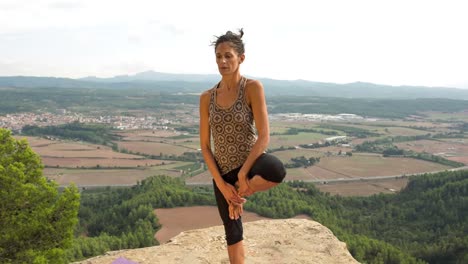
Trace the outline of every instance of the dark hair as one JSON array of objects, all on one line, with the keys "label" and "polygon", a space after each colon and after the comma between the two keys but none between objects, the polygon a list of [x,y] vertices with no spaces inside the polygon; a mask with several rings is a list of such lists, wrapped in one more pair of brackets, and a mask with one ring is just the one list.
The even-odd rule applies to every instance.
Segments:
[{"label": "dark hair", "polygon": [[223,35],[214,37],[217,39],[210,44],[215,47],[215,51],[217,47],[220,43],[226,42],[231,42],[230,46],[240,55],[244,54],[245,50],[244,48],[244,44],[242,40],[242,36],[244,35],[243,28],[239,29],[239,34],[236,34],[230,31],[228,31]]}]

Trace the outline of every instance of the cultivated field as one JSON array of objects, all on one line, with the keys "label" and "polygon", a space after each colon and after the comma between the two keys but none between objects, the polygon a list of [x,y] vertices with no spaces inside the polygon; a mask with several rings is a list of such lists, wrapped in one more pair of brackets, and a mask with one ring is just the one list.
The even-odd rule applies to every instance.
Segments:
[{"label": "cultivated field", "polygon": [[[452,168],[440,164],[410,158],[386,157],[376,154],[352,152],[354,146],[365,141],[373,141],[379,138],[395,136],[412,136],[450,132],[459,132],[457,128],[462,120],[468,121],[467,112],[453,114],[439,113],[427,113],[429,118],[415,116],[405,120],[385,120],[344,122],[273,120],[270,125],[271,138],[268,149],[277,149],[281,147],[291,147],[318,142],[332,136],[318,133],[302,132],[295,135],[282,135],[290,128],[297,128],[321,130],[332,130],[319,127],[322,125],[333,125],[357,128],[380,134],[381,136],[369,138],[349,138],[350,146],[338,145],[313,149],[296,148],[272,153],[285,163],[292,163],[291,159],[303,156],[307,158],[313,157],[320,158],[320,162],[310,167],[288,168],[286,180],[299,180],[319,182],[328,182],[328,184],[318,184],[319,189],[333,194],[352,195],[368,195],[380,192],[392,192],[397,191],[406,184],[406,179],[368,180],[363,181],[361,178],[405,175],[444,170]],[[74,141],[52,140],[35,137],[26,137],[33,150],[39,154],[46,167],[43,173],[63,186],[73,182],[81,186],[108,185],[130,185],[152,175],[168,175],[174,177],[183,177],[188,184],[211,184],[212,178],[209,172],[196,168],[201,166],[197,163],[168,160],[149,159],[147,155],[161,156],[166,158],[170,156],[179,156],[186,152],[199,152],[199,136],[181,132],[170,127],[166,129],[154,130],[124,130],[114,132],[122,138],[115,142],[120,150],[126,150],[132,154],[115,152],[110,147]],[[401,149],[410,150],[420,153],[425,152],[468,164],[468,140],[464,138],[450,138],[446,139],[427,140],[393,143]],[[339,153],[351,152],[353,156],[339,155]],[[435,121],[440,119],[451,121],[446,123]],[[344,131],[334,130],[340,135],[345,135]],[[193,176],[188,177],[189,167]],[[349,178],[358,181],[348,182]]]},{"label": "cultivated field", "polygon": [[[351,157],[343,156],[338,156],[322,157],[319,163],[313,166],[287,169],[286,181],[296,180],[313,181],[324,181],[336,179],[342,180],[366,177],[393,176],[398,176],[450,169],[451,167],[435,163],[409,158],[382,157],[381,155],[373,154],[355,154]],[[191,184],[207,184],[211,183],[212,176],[206,172],[187,179],[186,181]],[[282,152],[276,152],[272,155],[275,155]]]},{"label": "cultivated field", "polygon": [[283,163],[287,163],[293,158],[304,156],[306,158],[315,157],[315,158],[324,156],[324,154],[322,151],[315,149],[305,149],[299,148],[297,149],[287,150],[274,152],[273,155],[279,158]]},{"label": "cultivated field", "polygon": [[429,133],[429,132],[425,130],[421,130],[403,127],[385,127],[387,128],[382,128],[384,129],[378,132],[381,133],[385,133],[389,135],[396,136],[410,136],[425,135]]},{"label": "cultivated field", "polygon": [[[162,227],[155,235],[155,237],[161,244],[166,242],[173,237],[184,231],[205,228],[214,226],[223,225],[219,215],[217,207],[211,206],[194,206],[192,207],[187,207],[167,208],[156,209],[155,213]],[[260,220],[269,219],[252,212],[245,211],[242,217],[242,221],[245,223]],[[293,218],[302,219],[311,219],[307,216],[303,215],[299,215]],[[246,236],[254,234],[246,234]]]},{"label": "cultivated field", "polygon": [[81,168],[85,167],[86,168],[98,167],[103,168],[122,168],[150,166],[160,165],[169,162],[160,160],[146,159],[142,158],[136,159],[98,158],[88,158],[70,157],[66,157],[62,158],[56,157],[43,156],[42,161],[46,166],[51,167]]},{"label": "cultivated field", "polygon": [[270,137],[270,142],[269,147],[272,148],[278,148],[282,146],[286,147],[293,146],[297,146],[301,144],[308,144],[315,143],[326,138],[331,136],[315,133],[299,133],[296,135],[275,135]]},{"label": "cultivated field", "polygon": [[427,119],[437,122],[442,120],[445,121],[461,121],[468,122],[468,110],[464,111],[455,113],[451,113],[433,112],[426,112],[423,114],[427,115]]},{"label": "cultivated field", "polygon": [[68,185],[72,183],[78,186],[102,186],[113,185],[117,186],[122,185],[133,185],[142,180],[150,176],[154,175],[153,171],[140,169],[127,169],[129,170],[120,169],[110,170],[98,169],[74,170],[46,168],[43,173],[46,177],[55,181],[60,185]]},{"label": "cultivated field", "polygon": [[169,164],[150,167],[143,167],[131,169],[88,169],[44,168],[44,175],[51,179],[55,180],[60,185],[67,185],[73,182],[77,185],[82,186],[90,186],[101,185],[106,186],[133,185],[145,178],[155,175],[165,175],[173,177],[179,177],[182,175],[182,171],[176,168],[189,164],[188,162],[177,162],[175,161]]},{"label": "cultivated field", "polygon": [[395,143],[399,148],[407,150],[412,150],[418,152],[425,152],[433,154],[437,154],[444,155],[442,154],[457,155],[468,155],[468,143],[456,142],[451,142],[435,140],[420,140],[418,141],[411,141],[399,143]]},{"label": "cultivated field", "polygon": [[70,141],[52,140],[34,137],[16,137],[20,139],[26,138],[33,150],[42,157],[71,158],[110,159],[141,159],[141,156],[114,152],[110,147],[94,144]]},{"label": "cultivated field", "polygon": [[132,142],[156,143],[174,145],[180,147],[184,147],[192,151],[200,148],[199,137],[198,135],[192,135],[172,130],[136,130],[134,131],[127,131],[117,133],[122,137],[122,141],[127,142]]},{"label": "cultivated field", "polygon": [[288,129],[288,124],[283,122],[272,121],[271,123],[270,121],[270,133],[285,133]]},{"label": "cultivated field", "polygon": [[407,150],[411,150],[417,152],[424,152],[443,157],[447,159],[462,162],[465,164],[468,164],[468,142],[459,139],[458,141],[426,140],[413,141],[398,143],[394,144],[401,149]]},{"label": "cultivated field", "polygon": [[196,149],[189,148],[166,143],[149,142],[133,141],[132,142],[128,141],[122,141],[118,143],[119,149],[125,149],[134,153],[138,153],[150,155],[154,155],[158,156],[162,154],[167,155],[174,155],[178,156],[183,154],[185,152],[196,152]]},{"label": "cultivated field", "polygon": [[398,179],[379,180],[371,181],[345,182],[337,182],[325,184],[318,184],[316,185],[322,192],[329,193],[333,195],[350,196],[367,196],[372,195],[378,193],[394,193],[399,191],[406,186],[409,178],[400,178]]},{"label": "cultivated field", "polygon": [[404,120],[379,120],[372,123],[373,126],[390,127],[419,127],[430,128],[445,127],[448,125],[444,123],[431,122],[431,121],[417,119],[415,118],[408,118]]},{"label": "cultivated field", "polygon": [[181,134],[180,133],[173,130],[131,130],[129,131],[121,131],[117,133],[119,135],[123,137],[123,140],[125,140],[129,141],[134,139],[141,140],[154,138],[158,139],[163,138],[176,136]]},{"label": "cultivated field", "polygon": [[195,137],[197,138],[190,138],[182,139],[175,141],[178,146],[180,146],[188,148],[194,150],[196,150],[200,149],[200,144],[199,137]]},{"label": "cultivated field", "polygon": [[[364,155],[360,154],[355,154],[351,157],[330,157],[322,158],[319,164],[307,168],[312,174],[315,166],[335,174],[334,178],[356,178],[363,177],[403,175],[435,171],[439,171],[451,168],[451,167],[431,162],[410,158],[388,157],[383,157],[379,155]],[[322,175],[316,175],[317,178]]]},{"label": "cultivated field", "polygon": [[351,139],[350,144],[354,146],[361,144],[367,141],[367,142],[371,142],[376,140],[384,138],[386,136],[383,136],[379,137],[375,137],[359,138],[355,138]]}]

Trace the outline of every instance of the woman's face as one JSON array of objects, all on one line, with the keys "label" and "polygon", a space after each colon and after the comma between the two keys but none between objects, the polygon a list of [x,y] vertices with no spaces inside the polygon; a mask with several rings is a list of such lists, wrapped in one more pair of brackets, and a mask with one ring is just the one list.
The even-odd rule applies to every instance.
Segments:
[{"label": "woman's face", "polygon": [[216,60],[220,74],[223,75],[227,74],[231,74],[237,71],[239,67],[240,63],[242,63],[245,57],[245,54],[240,55],[236,52],[234,48],[231,47],[230,42],[222,42],[217,46],[216,51]]}]

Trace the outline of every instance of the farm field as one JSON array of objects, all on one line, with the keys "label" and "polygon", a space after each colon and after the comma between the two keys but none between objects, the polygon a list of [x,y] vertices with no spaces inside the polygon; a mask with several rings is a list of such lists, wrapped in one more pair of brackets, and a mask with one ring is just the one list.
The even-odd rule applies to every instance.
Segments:
[{"label": "farm field", "polygon": [[442,153],[457,153],[462,154],[468,156],[468,143],[455,142],[451,142],[435,140],[421,140],[417,141],[412,141],[397,143],[395,143],[399,148],[407,150],[412,150],[418,152],[425,152],[433,154]]},{"label": "farm field", "polygon": [[[385,176],[412,174],[450,169],[451,167],[431,162],[409,158],[389,157],[385,157],[378,155],[363,155],[354,153],[352,157],[323,157],[318,164],[307,168],[307,170],[314,170],[315,166],[336,174],[335,178],[355,178],[362,177]],[[321,177],[317,174],[317,178]]]},{"label": "farm field", "polygon": [[408,123],[398,126],[395,124],[390,123],[384,126],[385,125],[375,123],[371,124],[366,123],[358,124],[354,123],[352,124],[342,124],[348,126],[358,128],[366,130],[384,135],[399,136],[409,136],[424,135],[430,132],[429,131],[412,128],[406,127],[402,126],[416,126],[412,123]]},{"label": "farm field", "polygon": [[463,111],[454,113],[449,113],[443,112],[445,113],[439,112],[424,112],[424,113],[427,117],[425,118],[436,122],[441,120],[446,121],[461,121],[468,122],[468,110],[465,110],[467,111]]},{"label": "farm field", "polygon": [[357,145],[361,144],[367,141],[370,142],[386,137],[384,136],[380,137],[375,137],[359,138],[355,138],[351,139],[350,143],[354,146]]},{"label": "farm field", "polygon": [[157,139],[176,136],[181,134],[173,130],[164,130],[160,129],[162,130],[139,130],[119,131],[117,134],[124,138],[122,139],[125,140],[129,141],[134,140],[141,140],[154,138]]},{"label": "farm field", "polygon": [[[273,119],[270,125],[271,138],[268,149],[275,150],[281,147],[297,147],[293,149],[272,152],[284,163],[293,164],[292,158],[302,157],[309,158],[320,158],[320,162],[308,167],[288,168],[287,180],[300,180],[318,182],[317,186],[322,190],[331,194],[350,195],[368,195],[381,192],[387,193],[400,190],[406,183],[406,179],[366,180],[362,182],[360,178],[388,176],[397,176],[444,170],[453,168],[438,163],[402,157],[384,157],[379,154],[353,152],[353,147],[365,141],[373,141],[382,137],[411,136],[451,132],[458,132],[462,120],[468,120],[466,111],[453,114],[456,122],[449,113],[428,113],[429,119],[422,115],[399,120],[381,119],[366,121],[339,122],[335,121],[302,121]],[[108,146],[75,141],[53,140],[36,137],[14,137],[27,139],[33,150],[39,154],[45,166],[44,173],[47,177],[56,181],[61,185],[73,183],[81,186],[110,185],[131,185],[152,175],[168,175],[172,177],[183,177],[187,184],[211,185],[212,177],[208,171],[203,171],[200,163],[169,160],[169,156],[179,156],[186,152],[199,152],[199,136],[175,130],[178,125],[169,126],[162,129],[154,129],[122,130],[112,131],[121,138],[116,143],[121,152],[114,151]],[[411,150],[420,153],[426,152],[452,160],[468,164],[468,139],[462,137],[392,143],[400,149]],[[376,137],[362,138],[349,137],[348,145],[337,144],[332,146],[310,149],[301,148],[296,146],[315,143],[333,136],[312,132],[300,132],[294,135],[284,135],[291,128],[335,131],[339,135],[346,135],[344,131],[322,128],[328,125],[340,127],[353,127],[380,134]],[[189,124],[182,124],[188,131],[196,131],[197,121]],[[351,152],[353,156],[339,155],[339,153]],[[158,156],[158,159],[149,159],[148,155]],[[443,119],[450,122],[437,122]],[[168,160],[159,159],[160,155]],[[349,183],[348,179],[357,180]],[[318,184],[326,181],[329,184]]]},{"label": "farm field", "polygon": [[[162,227],[155,235],[155,238],[162,244],[166,242],[175,236],[184,231],[210,227],[219,225],[223,225],[219,215],[217,207],[213,206],[194,206],[191,207],[161,208],[154,211]],[[242,216],[242,220],[244,223],[253,221],[269,219],[270,218],[262,217],[255,213],[245,211]],[[299,215],[292,218],[299,219],[310,219],[310,217],[303,215]],[[186,220],[190,218],[190,221]]]},{"label": "farm field", "polygon": [[[396,179],[374,180],[368,180],[348,182],[335,182],[324,184],[316,184],[316,187],[321,191],[332,195],[351,196],[367,196],[380,193],[393,193],[397,192],[406,186],[409,178],[398,178]],[[303,180],[307,176],[311,177],[305,169],[289,169],[288,171],[287,180]],[[212,179],[208,172],[191,178],[187,179],[187,183],[202,183]],[[317,172],[325,178],[328,172],[317,167],[313,170]],[[336,175],[330,174],[331,178]]]},{"label": "farm field", "polygon": [[422,127],[431,129],[440,128],[445,128],[450,126],[450,124],[445,123],[433,122],[428,120],[420,119],[423,117],[418,117],[420,118],[409,118],[402,120],[379,120],[372,123],[373,126],[394,127]]},{"label": "farm field", "polygon": [[315,157],[315,158],[324,156],[324,152],[316,149],[307,149],[297,148],[299,149],[294,149],[274,152],[273,155],[280,159],[283,163],[287,163],[288,162],[293,158],[303,156],[306,158]]},{"label": "farm field", "polygon": [[189,149],[196,150],[200,148],[199,138],[198,135],[183,134],[177,131],[171,130],[137,130],[135,131],[119,132],[118,134],[122,137],[122,141],[127,142],[135,142],[154,143],[167,144],[174,145],[187,148]]},{"label": "farm field", "polygon": [[121,153],[113,151],[110,147],[86,143],[70,141],[52,140],[35,137],[17,137],[18,139],[25,138],[35,152],[39,154],[43,163],[46,167],[43,174],[50,179],[54,180],[60,185],[67,185],[74,182],[78,186],[117,185],[132,185],[147,177],[155,175],[166,175],[179,178],[182,174],[182,170],[178,167],[184,167],[194,163],[178,161],[150,159],[137,155]]},{"label": "farm field", "polygon": [[61,186],[73,183],[78,186],[103,186],[112,185],[116,186],[123,185],[134,185],[138,181],[140,181],[150,176],[154,175],[153,171],[140,169],[92,169],[78,170],[46,168],[44,171],[44,175],[48,178],[55,181]]},{"label": "farm field", "polygon": [[199,148],[200,150],[200,142],[198,137],[196,138],[189,138],[181,140],[179,140],[175,141],[178,146],[180,146],[194,150],[196,149],[198,151]]},{"label": "farm field", "polygon": [[55,168],[44,168],[44,175],[50,179],[55,180],[60,185],[67,185],[73,182],[74,183],[79,186],[90,186],[105,185],[103,186],[133,185],[146,178],[155,175],[165,175],[173,177],[179,177],[182,175],[182,171],[176,168],[189,164],[189,162],[172,161],[168,164],[151,167],[143,167],[131,169],[77,169]]},{"label": "farm field", "polygon": [[[114,152],[109,148],[90,144],[76,144],[51,142],[39,139],[32,139],[31,144],[43,154],[57,154],[52,157],[44,155],[43,162],[50,167],[57,165],[61,168],[46,168],[45,175],[63,185],[73,182],[79,185],[124,185],[133,184],[149,176],[163,174],[178,177],[182,175],[181,171],[175,168],[189,163],[144,159],[141,156]],[[388,176],[417,173],[447,169],[449,167],[430,162],[405,158],[385,158],[376,154],[354,153],[352,157],[336,155],[340,150],[344,152],[351,150],[349,147],[332,146],[318,149],[297,149],[273,152],[285,163],[289,162],[291,158],[302,156],[308,157],[320,157],[321,161],[314,166],[306,168],[298,168],[288,169],[287,180],[324,181],[334,179],[343,179],[378,176]],[[126,133],[127,138],[135,141],[118,142],[120,147],[130,147],[130,151],[156,155],[165,154],[179,155],[191,149],[164,143],[158,143],[162,140],[170,141],[174,134],[165,130],[157,136],[149,131],[139,131],[131,133]],[[365,195],[380,192],[388,192],[388,189],[398,189],[382,186],[382,180],[377,185],[366,182],[334,183],[332,187],[320,185],[320,188],[334,194],[343,191],[343,195],[354,195],[351,185],[363,190],[356,192]],[[199,174],[185,179],[188,184],[211,184],[212,176],[206,171]],[[315,134],[319,139],[327,136],[313,133],[301,133],[293,136],[296,144],[309,139],[311,134]],[[133,167],[136,169],[112,169],[112,166],[127,167]],[[72,169],[79,167],[86,167],[95,168],[98,164],[101,169]],[[146,141],[149,137],[151,142],[141,141],[143,134]],[[70,167],[69,171],[61,167]],[[57,155],[61,152],[61,156]]]},{"label": "farm field", "polygon": [[208,170],[201,173],[191,177],[187,178],[186,178],[185,182],[188,184],[193,185],[211,185],[212,183],[212,177]]},{"label": "farm field", "polygon": [[343,183],[339,182],[330,183],[326,184],[317,184],[316,187],[321,191],[325,193],[330,193],[331,195],[352,196],[367,196],[372,195],[378,193],[394,193],[399,191],[406,186],[409,178],[401,178],[397,179],[380,180],[370,181],[346,182]]},{"label": "farm field", "polygon": [[274,135],[270,137],[270,142],[269,147],[272,148],[278,148],[282,146],[287,147],[293,146],[297,146],[301,144],[309,144],[317,142],[331,136],[315,133],[306,133],[302,132],[295,135]]},{"label": "farm field", "polygon": [[468,165],[468,143],[458,141],[438,140],[420,140],[418,141],[413,141],[397,143],[395,144],[398,148],[406,150],[411,150],[417,152],[421,152],[432,153],[430,154],[441,156],[447,159],[461,162]]},{"label": "farm field", "polygon": [[51,140],[35,137],[16,137],[19,139],[25,138],[28,142],[32,149],[42,157],[71,158],[85,158],[96,159],[100,158],[105,159],[141,159],[141,156],[115,152],[110,147],[87,143],[83,143],[71,141]]},{"label": "farm field", "polygon": [[62,158],[56,157],[42,156],[42,161],[46,166],[51,167],[80,168],[84,167],[87,168],[97,167],[104,168],[122,168],[150,166],[160,165],[164,163],[168,163],[167,161],[139,158],[141,159],[136,159],[98,158],[94,158],[66,157]]},{"label": "farm field", "polygon": [[[311,180],[320,179],[322,178],[318,178],[313,175],[308,171],[302,168],[290,168],[292,169],[287,169],[287,174],[285,179],[286,181],[301,180]],[[186,183],[192,185],[211,185],[212,183],[212,177],[208,170],[204,172],[199,174],[192,177],[186,179]],[[325,171],[320,175],[326,175],[324,174],[336,175],[330,173],[326,171]]]},{"label": "farm field", "polygon": [[450,157],[446,157],[446,159],[463,163],[466,165],[468,165],[468,156],[452,156]]},{"label": "farm field", "polygon": [[283,122],[273,121],[271,121],[270,124],[270,133],[285,133],[289,128],[288,124]]},{"label": "farm field", "polygon": [[25,137],[28,142],[34,151],[39,154],[44,165],[48,167],[75,168],[132,168],[153,166],[171,163],[170,161],[166,161],[150,159],[145,158],[141,156],[116,152],[111,149],[110,147],[92,144],[69,141],[51,140],[35,137]]},{"label": "farm field", "polygon": [[[450,169],[451,167],[442,165],[435,163],[409,158],[386,158],[376,154],[356,153],[352,157],[342,156],[321,157],[319,164],[305,168],[291,168],[287,169],[286,181],[296,180],[311,181],[324,181],[336,179],[340,179],[344,180],[365,177],[396,176],[413,174]],[[185,179],[188,184],[210,184],[212,178],[208,171],[201,174]],[[275,152],[274,155],[281,152]]]},{"label": "farm field", "polygon": [[429,133],[429,131],[415,129],[403,127],[384,127],[386,128],[382,128],[382,130],[379,130],[379,133],[385,133],[394,136],[410,136],[425,135]]},{"label": "farm field", "polygon": [[177,156],[181,155],[185,152],[195,152],[198,150],[194,149],[185,147],[166,143],[148,142],[136,141],[132,142],[128,141],[119,141],[118,144],[119,149],[125,149],[129,151],[134,153],[138,153],[150,155],[154,155],[158,156],[162,154],[167,155],[173,155]]}]

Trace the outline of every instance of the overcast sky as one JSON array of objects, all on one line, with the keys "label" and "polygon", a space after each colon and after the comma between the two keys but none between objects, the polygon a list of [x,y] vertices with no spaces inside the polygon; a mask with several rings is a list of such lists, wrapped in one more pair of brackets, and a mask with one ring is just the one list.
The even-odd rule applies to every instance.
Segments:
[{"label": "overcast sky", "polygon": [[130,1],[86,0],[69,1],[51,0],[0,0],[0,76],[20,75],[66,77],[76,78],[89,76],[108,77],[151,70],[162,72],[181,73],[217,73],[213,47],[209,46],[214,36],[243,27],[245,32],[246,60],[241,69],[241,74],[278,79],[301,79],[326,82],[345,83],[359,81],[395,85],[417,85],[468,88],[468,1],[460,0],[399,0],[379,1],[375,0],[271,1],[238,0],[234,1],[199,0],[134,0]]}]

